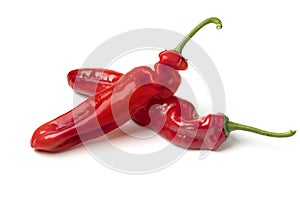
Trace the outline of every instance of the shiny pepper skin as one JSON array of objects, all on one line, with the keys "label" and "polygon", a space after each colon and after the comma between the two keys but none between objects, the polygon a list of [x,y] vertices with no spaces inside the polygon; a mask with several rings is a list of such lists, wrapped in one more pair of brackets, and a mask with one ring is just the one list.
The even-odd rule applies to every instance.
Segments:
[{"label": "shiny pepper skin", "polygon": [[[173,96],[168,99],[160,99],[156,98],[151,100],[148,105],[135,114],[130,117],[139,125],[144,126],[158,133],[172,143],[185,148],[192,149],[198,149],[215,150],[227,139],[223,129],[224,123],[224,114],[212,114],[205,117],[199,117],[194,106],[189,101]],[[101,85],[116,84],[117,78],[114,80],[102,77],[109,76],[108,69],[95,68],[95,69],[81,69],[70,71],[67,78],[70,86],[74,91],[84,94],[93,95],[94,92],[100,92],[104,89]],[[83,82],[80,75],[93,70],[93,74],[99,74],[103,73],[98,80],[85,78]],[[85,86],[91,84],[88,82],[98,83],[98,86],[90,87]],[[112,75],[119,73],[112,70],[109,70]],[[123,74],[117,74],[121,77]]]},{"label": "shiny pepper skin", "polygon": [[146,66],[136,67],[127,73],[115,84],[99,93],[90,97],[72,110],[39,127],[34,133],[31,139],[31,145],[34,149],[51,152],[56,152],[64,150],[74,146],[82,142],[96,138],[113,130],[130,120],[132,115],[135,115],[138,111],[147,106],[152,98],[157,98],[166,99],[171,97],[176,91],[181,83],[181,79],[177,70],[183,70],[187,69],[187,63],[180,55],[173,51],[164,51],[159,54],[160,61],[154,65],[154,70]]},{"label": "shiny pepper skin", "polygon": [[[107,69],[99,71],[95,70],[95,68],[87,68],[79,70],[74,70],[69,72],[67,77],[69,86],[75,90],[81,90],[81,93],[87,95],[91,96],[92,93],[94,94],[98,92],[106,89],[112,86],[111,82],[112,83],[114,83],[120,79],[123,75],[122,73],[119,73],[115,71]],[[89,91],[87,93],[83,92],[85,91]],[[92,90],[93,92],[91,93]]]},{"label": "shiny pepper skin", "polygon": [[[242,130],[256,133],[262,135],[273,137],[289,137],[294,135],[297,131],[293,130],[279,133],[262,130],[257,128],[229,121],[228,117],[221,113],[208,115],[205,117],[199,117],[193,105],[189,101],[173,96],[167,99],[153,98],[148,105],[135,114],[130,116],[136,123],[142,126],[146,126],[155,131],[172,143],[188,149],[199,149],[216,150],[228,137],[230,132],[236,130]],[[80,77],[75,77],[73,76],[85,71],[85,69],[71,71],[68,76],[69,85],[77,92],[91,95],[95,92],[101,92],[101,85],[115,84],[114,80],[109,82],[99,79],[97,90],[85,87],[85,84],[89,84],[89,81],[98,82],[95,80],[91,80],[85,79],[85,81],[79,83],[75,89],[71,83],[70,85],[71,80],[76,80]],[[101,69],[94,69],[95,72],[101,73],[107,70]],[[114,75],[117,72],[111,71]]]},{"label": "shiny pepper skin", "polygon": [[199,117],[196,112],[195,107],[189,101],[173,96],[168,99],[154,99],[143,109],[131,118],[138,124],[149,128],[158,133],[172,143],[185,148],[192,149],[216,150],[227,138],[223,129],[224,125],[224,114],[211,114],[204,117]]}]

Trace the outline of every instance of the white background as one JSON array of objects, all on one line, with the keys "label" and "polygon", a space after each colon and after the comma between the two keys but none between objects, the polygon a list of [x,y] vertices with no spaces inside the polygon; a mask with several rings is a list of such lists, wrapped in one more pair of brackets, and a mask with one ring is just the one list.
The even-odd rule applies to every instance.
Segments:
[{"label": "white background", "polygon": [[1,162],[0,180],[1,186],[0,199],[28,198],[33,199],[115,199],[119,198],[132,199],[228,199],[299,199],[298,185],[300,176],[299,169],[300,138],[299,134],[291,138],[270,138],[238,131],[234,132],[219,151],[211,153],[204,160],[199,160],[199,151],[188,151],[178,162],[159,172],[143,175],[130,175],[117,172],[102,165],[96,161],[81,147],[59,154],[39,153],[30,148],[29,141],[34,130],[43,123],[72,108],[73,102],[73,94],[66,82],[66,75],[69,70],[80,67],[88,55],[100,44],[114,35],[137,28],[164,28],[185,34],[196,24],[207,17],[214,16],[221,18],[224,26],[220,32],[211,27],[207,27],[195,36],[194,40],[198,41],[214,62],[222,78],[226,95],[226,113],[234,121],[254,125],[265,129],[283,131],[290,129],[300,129],[299,122],[300,101],[299,88],[299,66],[300,28],[299,23],[300,15],[297,1],[209,1],[209,3],[201,1],[128,1],[81,1],[52,1],[47,3],[40,1],[0,1],[0,25],[1,105],[1,138],[0,142]]}]

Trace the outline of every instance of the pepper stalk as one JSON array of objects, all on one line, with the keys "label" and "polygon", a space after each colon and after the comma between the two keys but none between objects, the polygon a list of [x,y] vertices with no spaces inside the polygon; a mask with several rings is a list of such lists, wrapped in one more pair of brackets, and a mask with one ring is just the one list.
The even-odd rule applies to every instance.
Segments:
[{"label": "pepper stalk", "polygon": [[272,132],[260,129],[250,126],[237,123],[228,120],[230,119],[226,116],[223,117],[225,117],[224,122],[224,130],[226,137],[228,137],[230,132],[237,130],[241,130],[250,132],[266,136],[273,137],[288,137],[293,136],[296,132],[296,130],[290,130],[286,132]]},{"label": "pepper stalk", "polygon": [[218,29],[222,29],[222,24],[221,20],[215,17],[211,17],[206,19],[201,22],[189,32],[177,46],[174,50],[176,52],[180,54],[181,56],[182,52],[182,51],[187,42],[202,28],[208,24],[212,23],[216,24],[216,28]]},{"label": "pepper stalk", "polygon": [[[296,130],[292,130],[285,132],[279,133],[262,130],[254,127],[237,123],[230,121],[229,120],[227,116],[225,116],[224,123],[224,131],[226,135],[226,137],[228,137],[230,132],[237,130],[241,130],[256,133],[262,135],[273,137],[288,137],[293,136],[296,132]],[[204,20],[191,30],[183,39],[177,46],[174,50],[176,52],[180,54],[181,55],[184,47],[191,38],[202,28],[208,24],[212,23],[216,24],[216,28],[218,29],[222,29],[222,24],[221,20],[215,17],[211,17]]]}]

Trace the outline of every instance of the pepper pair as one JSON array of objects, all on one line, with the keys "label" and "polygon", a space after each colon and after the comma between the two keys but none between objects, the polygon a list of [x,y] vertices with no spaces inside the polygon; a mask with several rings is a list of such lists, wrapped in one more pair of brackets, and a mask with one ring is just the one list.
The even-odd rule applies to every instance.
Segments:
[{"label": "pepper pair", "polygon": [[295,134],[295,131],[290,131],[283,133],[274,133],[261,130],[251,127],[230,122],[226,116],[222,114],[212,114],[202,118],[198,116],[193,105],[187,101],[179,98],[174,95],[180,84],[181,80],[178,70],[186,70],[188,66],[187,62],[181,55],[182,50],[185,45],[194,34],[204,26],[210,23],[215,23],[217,28],[221,28],[222,24],[220,20],[216,18],[208,18],[195,27],[179,44],[174,50],[164,51],[159,54],[160,61],[154,65],[154,70],[146,66],[137,67],[130,71],[124,75],[120,73],[110,70],[96,69],[83,69],[71,71],[68,75],[68,83],[75,91],[92,96],[72,110],[41,126],[34,133],[31,140],[31,146],[38,150],[53,152],[61,151],[72,147],[84,141],[90,140],[101,136],[117,128],[132,119],[138,124],[149,128],[157,132],[171,142],[185,148],[216,150],[226,139],[231,131],[236,130],[244,130],[275,137],[287,137]]},{"label": "pepper pair", "polygon": [[[132,119],[140,126],[146,126],[159,134],[171,142],[182,147],[192,149],[205,149],[216,150],[226,139],[227,135],[224,131],[224,114],[219,114],[209,115],[205,117],[199,117],[195,108],[192,103],[178,97],[173,96],[167,99],[161,99],[155,98],[150,101],[149,104],[134,115],[132,115]],[[94,94],[102,91],[119,81],[123,74],[112,70],[97,68],[83,68],[81,69],[77,69],[69,72],[67,78],[70,87],[78,93],[90,96]]]}]

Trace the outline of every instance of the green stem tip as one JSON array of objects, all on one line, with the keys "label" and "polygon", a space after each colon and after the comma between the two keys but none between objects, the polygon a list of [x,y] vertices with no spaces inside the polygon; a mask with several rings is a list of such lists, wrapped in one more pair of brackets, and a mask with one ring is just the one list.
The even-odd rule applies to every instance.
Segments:
[{"label": "green stem tip", "polygon": [[285,132],[277,133],[279,132],[272,132],[263,130],[250,126],[237,123],[229,121],[227,117],[225,117],[224,126],[224,128],[226,136],[228,136],[230,132],[237,130],[241,130],[251,132],[258,134],[267,136],[272,137],[288,137],[293,136],[296,132],[296,130],[292,130]]},{"label": "green stem tip", "polygon": [[219,29],[220,29],[222,28],[222,24],[221,20],[215,17],[211,17],[204,20],[200,23],[186,35],[184,39],[180,42],[174,50],[175,51],[180,54],[182,54],[182,50],[186,44],[200,29],[208,24],[212,23],[216,24],[216,28]]}]

